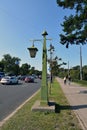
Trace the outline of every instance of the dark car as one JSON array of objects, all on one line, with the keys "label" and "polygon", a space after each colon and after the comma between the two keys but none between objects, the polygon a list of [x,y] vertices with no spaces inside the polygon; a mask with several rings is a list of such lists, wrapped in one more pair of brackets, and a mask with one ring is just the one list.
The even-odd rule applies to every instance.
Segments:
[{"label": "dark car", "polygon": [[20,80],[23,80],[24,81],[26,77],[26,75],[22,75],[21,77],[20,75]]},{"label": "dark car", "polygon": [[34,77],[32,76],[26,76],[25,81],[26,83],[30,82],[34,82]]}]

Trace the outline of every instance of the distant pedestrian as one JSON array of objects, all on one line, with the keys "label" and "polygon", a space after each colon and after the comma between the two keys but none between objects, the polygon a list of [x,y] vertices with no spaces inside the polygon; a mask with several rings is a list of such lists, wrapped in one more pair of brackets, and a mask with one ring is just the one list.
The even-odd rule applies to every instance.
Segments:
[{"label": "distant pedestrian", "polygon": [[64,77],[64,84],[66,84],[66,77]]}]

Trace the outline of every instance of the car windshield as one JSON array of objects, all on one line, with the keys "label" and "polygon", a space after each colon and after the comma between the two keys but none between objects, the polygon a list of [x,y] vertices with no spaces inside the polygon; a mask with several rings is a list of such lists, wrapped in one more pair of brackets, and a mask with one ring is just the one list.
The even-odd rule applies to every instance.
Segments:
[{"label": "car windshield", "polygon": [[2,78],[6,79],[10,79],[12,77],[7,76]]}]

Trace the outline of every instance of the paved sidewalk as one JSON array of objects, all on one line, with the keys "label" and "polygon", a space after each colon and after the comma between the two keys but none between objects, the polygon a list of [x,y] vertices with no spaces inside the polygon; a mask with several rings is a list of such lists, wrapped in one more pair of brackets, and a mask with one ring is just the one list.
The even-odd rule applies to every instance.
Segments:
[{"label": "paved sidewalk", "polygon": [[58,78],[56,78],[58,82],[59,82],[64,93],[66,97],[67,98],[70,105],[74,111],[79,120],[81,125],[82,125],[83,130],[87,130],[87,87],[82,87],[79,85],[72,83],[70,83],[70,86],[68,83],[65,85],[64,86],[63,79],[61,79],[57,77]]}]

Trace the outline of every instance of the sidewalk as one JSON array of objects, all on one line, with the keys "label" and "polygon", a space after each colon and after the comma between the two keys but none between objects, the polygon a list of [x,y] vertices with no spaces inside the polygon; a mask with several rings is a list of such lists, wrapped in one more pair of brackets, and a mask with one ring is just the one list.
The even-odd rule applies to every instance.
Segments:
[{"label": "sidewalk", "polygon": [[82,87],[79,85],[72,83],[69,85],[68,83],[65,85],[64,86],[63,79],[61,79],[57,77],[58,78],[56,78],[58,82],[59,82],[64,93],[70,105],[74,111],[76,115],[79,120],[81,125],[82,125],[83,130],[87,130],[87,87]]}]

